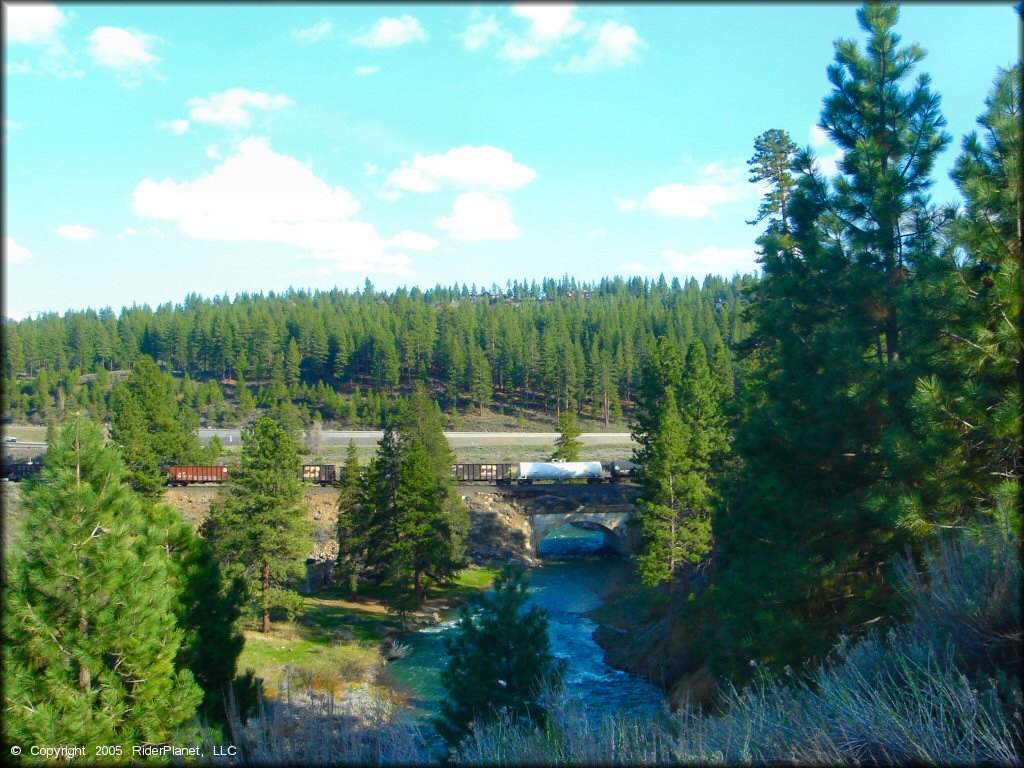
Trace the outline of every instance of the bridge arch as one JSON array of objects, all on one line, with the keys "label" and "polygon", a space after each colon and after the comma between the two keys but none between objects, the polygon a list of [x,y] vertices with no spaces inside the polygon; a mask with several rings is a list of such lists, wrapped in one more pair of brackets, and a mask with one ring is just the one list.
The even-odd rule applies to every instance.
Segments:
[{"label": "bridge arch", "polygon": [[631,514],[627,511],[578,511],[555,513],[539,513],[531,515],[531,546],[532,554],[536,555],[544,538],[554,530],[568,524],[582,523],[599,528],[605,533],[606,546],[622,556],[630,554],[630,536],[627,527]]}]

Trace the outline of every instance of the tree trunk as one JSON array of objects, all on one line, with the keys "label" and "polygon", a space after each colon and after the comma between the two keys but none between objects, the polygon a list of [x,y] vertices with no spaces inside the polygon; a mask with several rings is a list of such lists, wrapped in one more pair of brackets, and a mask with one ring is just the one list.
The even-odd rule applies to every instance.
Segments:
[{"label": "tree trunk", "polygon": [[422,577],[422,573],[418,568],[414,574],[415,587],[418,605],[422,605],[424,598],[424,594]]},{"label": "tree trunk", "polygon": [[269,608],[267,601],[269,589],[270,571],[270,565],[268,561],[263,564],[262,578],[263,620],[262,633],[270,633],[270,615]]}]

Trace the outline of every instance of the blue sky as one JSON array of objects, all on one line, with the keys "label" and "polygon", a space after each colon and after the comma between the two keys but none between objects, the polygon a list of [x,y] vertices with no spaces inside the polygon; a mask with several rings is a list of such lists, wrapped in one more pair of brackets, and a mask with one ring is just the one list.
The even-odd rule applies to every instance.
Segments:
[{"label": "blue sky", "polygon": [[[782,127],[802,146],[813,146],[826,169],[836,161],[836,149],[814,125],[829,89],[826,73],[837,37],[862,39],[852,4],[504,5],[25,5],[4,3],[5,314],[18,318],[35,312],[182,301],[186,295],[361,286],[368,276],[378,288],[504,282],[567,274],[588,280],[610,275],[695,276],[753,270],[758,189],[747,182],[746,163],[757,134]],[[995,74],[1018,58],[1017,19],[1011,3],[904,5],[898,32],[930,53],[923,66],[940,95],[954,141],[938,165],[933,197],[941,203],[957,199],[947,174],[964,134],[973,129]]]}]

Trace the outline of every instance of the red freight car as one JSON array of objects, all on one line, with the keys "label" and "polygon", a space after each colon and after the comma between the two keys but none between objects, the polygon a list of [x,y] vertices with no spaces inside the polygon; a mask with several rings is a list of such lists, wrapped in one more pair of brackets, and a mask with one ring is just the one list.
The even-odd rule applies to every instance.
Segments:
[{"label": "red freight car", "polygon": [[203,466],[171,466],[168,471],[168,485],[184,485],[200,483],[224,483],[228,477],[228,470],[226,466],[212,465]]}]

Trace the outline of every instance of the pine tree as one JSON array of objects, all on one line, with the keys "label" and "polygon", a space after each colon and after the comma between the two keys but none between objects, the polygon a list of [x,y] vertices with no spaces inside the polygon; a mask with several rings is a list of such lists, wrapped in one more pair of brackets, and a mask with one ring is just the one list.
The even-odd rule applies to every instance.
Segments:
[{"label": "pine tree", "polygon": [[358,514],[353,518],[352,527],[361,552],[365,552],[367,575],[375,580],[412,585],[418,602],[424,598],[424,575],[439,580],[451,578],[463,566],[464,544],[468,529],[468,516],[455,493],[451,470],[453,455],[444,435],[440,411],[421,384],[417,384],[409,400],[401,402],[398,412],[388,419],[376,454],[365,474],[363,503],[357,506]]},{"label": "pine tree", "polygon": [[289,388],[294,388],[299,384],[301,377],[300,369],[302,358],[298,345],[294,337],[290,337],[286,350],[284,360],[284,378],[285,382]]},{"label": "pine tree", "polygon": [[789,204],[796,182],[791,171],[791,165],[798,148],[785,131],[778,129],[771,129],[760,135],[754,142],[755,154],[748,162],[751,167],[750,183],[765,181],[770,186],[759,208],[757,217],[747,224],[757,224],[769,217],[778,216],[769,220],[769,229],[784,232],[789,230]]},{"label": "pine tree", "polygon": [[141,355],[135,362],[132,372],[126,381],[116,387],[112,396],[111,439],[120,446],[130,471],[130,480],[133,488],[151,497],[158,495],[165,484],[165,473],[160,465],[164,463],[175,464],[193,463],[199,458],[200,447],[198,438],[194,432],[197,422],[194,413],[177,402],[175,395],[175,383],[171,376],[162,372],[149,355]]},{"label": "pine tree", "polygon": [[239,468],[233,470],[227,496],[211,505],[210,515],[203,527],[203,533],[228,576],[245,576],[250,596],[262,617],[262,632],[270,632],[270,609],[277,607],[293,610],[297,596],[287,586],[304,575],[304,558],[311,544],[312,527],[307,520],[300,473],[301,465],[296,446],[289,434],[270,417],[262,417],[243,433],[243,448]]},{"label": "pine tree", "polygon": [[357,449],[354,440],[350,438],[342,471],[337,507],[338,511],[337,533],[338,541],[338,554],[336,568],[338,581],[346,584],[353,593],[357,591],[359,579],[365,565],[366,556],[365,531],[366,526],[362,524],[366,517],[365,506],[364,480]]},{"label": "pine tree", "polygon": [[929,465],[913,427],[910,403],[915,380],[932,370],[936,340],[925,296],[930,279],[939,217],[926,198],[933,161],[948,141],[938,99],[924,74],[908,90],[904,82],[924,55],[917,45],[899,48],[896,5],[874,3],[863,6],[856,15],[868,38],[866,53],[848,39],[836,42],[836,62],[827,71],[834,89],[826,99],[819,124],[845,153],[834,180],[822,179],[809,152],[800,152],[793,162],[799,181],[789,206],[789,233],[768,232],[761,238],[763,279],[751,295],[758,363],[750,369],[743,399],[743,426],[734,437],[742,467],[730,484],[728,512],[716,516],[715,534],[724,567],[717,571],[719,636],[713,644],[715,670],[740,679],[750,674],[751,658],[778,668],[824,654],[841,634],[886,614],[893,598],[883,573],[905,541],[906,528],[900,528],[902,497],[921,483]]},{"label": "pine tree", "polygon": [[580,437],[582,433],[578,425],[574,411],[568,407],[561,415],[559,422],[559,437],[556,442],[556,449],[551,457],[551,461],[567,461],[572,462],[579,461],[582,447]]},{"label": "pine tree", "polygon": [[[986,112],[977,120],[984,133],[966,135],[951,175],[966,203],[949,227],[946,259],[959,265],[942,293],[931,298],[943,311],[940,333],[944,342],[941,357],[952,369],[953,375],[927,377],[918,381],[915,405],[934,453],[925,490],[909,504],[914,530],[932,535],[936,526],[961,525],[980,510],[1013,509],[1018,498],[1024,462],[1021,432],[1021,394],[1024,389],[1024,290],[1022,275],[1021,233],[1024,229],[1021,201],[1022,109],[1022,69],[1019,65],[1000,71],[986,102]],[[1020,530],[1019,514],[1013,524]]]},{"label": "pine tree", "polygon": [[470,732],[470,725],[474,719],[491,720],[504,709],[517,721],[543,724],[546,713],[539,695],[541,685],[546,682],[557,684],[562,668],[551,653],[546,611],[536,606],[523,610],[528,597],[528,585],[521,570],[506,566],[496,580],[492,591],[481,593],[472,604],[460,608],[455,632],[444,640],[450,659],[440,678],[448,697],[440,703],[440,716],[434,723],[451,750]]},{"label": "pine tree", "polygon": [[79,416],[52,432],[41,480],[28,485],[22,501],[26,519],[17,551],[9,558],[5,593],[4,648],[4,724],[7,743],[83,745],[93,755],[95,746],[119,744],[129,751],[133,744],[164,743],[194,717],[203,693],[188,670],[174,668],[184,634],[176,625],[174,586],[168,582],[175,568],[162,544],[167,533],[146,516],[145,503],[122,481],[126,469],[116,449],[104,444],[100,426]]},{"label": "pine tree", "polygon": [[203,691],[202,714],[211,721],[227,725],[227,713],[224,705],[229,687],[234,683],[236,699],[244,713],[246,700],[252,697],[252,692],[244,682],[235,680],[237,661],[245,641],[237,625],[245,595],[245,583],[239,578],[229,581],[225,579],[209,545],[181,517],[180,513],[166,504],[155,504],[149,512],[157,530],[164,532],[163,546],[170,553],[169,582],[176,590],[175,617],[184,634],[176,659],[176,667],[189,670]]}]

